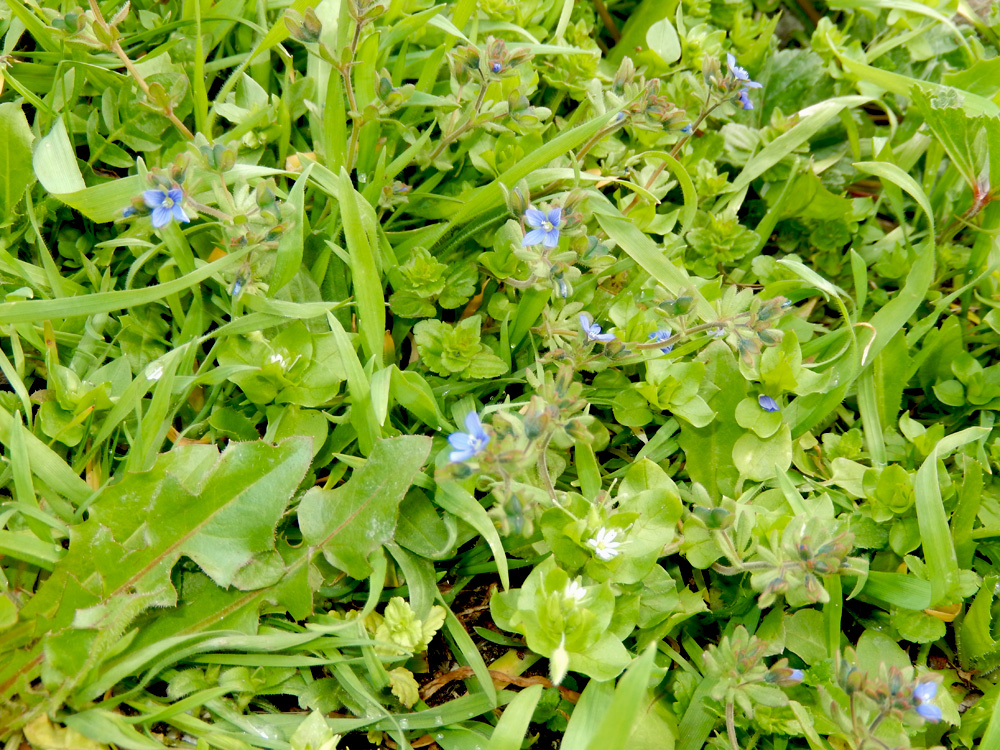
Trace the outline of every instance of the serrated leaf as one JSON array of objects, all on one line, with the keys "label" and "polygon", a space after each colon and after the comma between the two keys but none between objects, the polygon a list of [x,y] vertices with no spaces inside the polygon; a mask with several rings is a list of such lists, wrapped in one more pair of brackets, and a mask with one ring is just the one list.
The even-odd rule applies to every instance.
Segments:
[{"label": "serrated leaf", "polygon": [[364,465],[353,472],[347,483],[333,490],[314,488],[308,491],[301,501],[298,511],[299,524],[307,544],[321,551],[328,561],[355,579],[362,580],[373,572],[367,558],[394,536],[401,502],[417,473],[427,460],[432,442],[428,437],[404,436],[378,440]]}]

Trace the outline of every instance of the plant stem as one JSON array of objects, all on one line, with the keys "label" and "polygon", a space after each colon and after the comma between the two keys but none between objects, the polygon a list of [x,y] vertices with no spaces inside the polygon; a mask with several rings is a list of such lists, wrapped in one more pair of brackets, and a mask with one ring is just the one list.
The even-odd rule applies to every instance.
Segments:
[{"label": "plant stem", "polygon": [[[107,46],[120,60],[142,90],[152,105],[153,101],[148,85],[121,46],[117,39],[111,37],[111,27],[104,19],[96,0],[89,0],[90,7],[95,16],[95,21],[111,39]],[[181,121],[177,118],[169,104],[165,104],[163,113],[185,138],[192,140],[194,136]]]},{"label": "plant stem", "polygon": [[351,70],[356,63],[356,55],[362,28],[362,21],[360,17],[356,22],[354,33],[350,47],[350,60],[345,65],[337,67],[344,81],[345,91],[351,112],[352,128],[347,152],[348,172],[352,171],[356,164],[356,153],[362,124],[361,114],[358,110],[355,93],[353,87]]},{"label": "plant stem", "polygon": [[477,125],[478,116],[489,84],[484,79],[478,97],[473,107],[473,115],[461,126],[450,134],[442,138],[437,147],[430,157],[430,161],[433,162],[445,148],[456,140],[463,134]]},{"label": "plant stem", "polygon": [[726,706],[726,724],[728,737],[732,750],[740,750],[735,730],[734,703],[730,700]]},{"label": "plant stem", "polygon": [[[720,106],[727,100],[722,100],[709,107],[711,93],[709,92],[703,105],[702,111],[691,126],[691,132],[675,144],[670,153],[670,156],[675,158],[681,149],[693,136],[699,126],[707,117],[713,111]],[[650,178],[645,186],[646,190],[650,190],[655,181],[666,167],[666,160],[664,160]],[[627,207],[622,211],[623,215],[627,215],[638,203],[640,199],[639,194],[635,194]]]}]

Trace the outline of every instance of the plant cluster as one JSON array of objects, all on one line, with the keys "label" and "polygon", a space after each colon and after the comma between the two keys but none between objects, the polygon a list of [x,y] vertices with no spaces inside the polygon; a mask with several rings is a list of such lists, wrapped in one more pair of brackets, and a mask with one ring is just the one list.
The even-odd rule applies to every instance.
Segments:
[{"label": "plant cluster", "polygon": [[944,3],[802,2],[410,0],[193,1],[6,0],[0,22],[0,741],[56,749],[336,750],[337,746],[509,750],[559,741],[564,750],[1000,747],[1000,633],[995,600],[1000,582],[1000,359],[1000,10]]}]

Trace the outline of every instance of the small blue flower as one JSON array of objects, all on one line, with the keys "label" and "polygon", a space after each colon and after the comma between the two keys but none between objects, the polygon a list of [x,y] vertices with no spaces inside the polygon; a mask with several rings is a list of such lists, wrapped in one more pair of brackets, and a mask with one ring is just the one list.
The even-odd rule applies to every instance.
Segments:
[{"label": "small blue flower", "polygon": [[492,72],[496,74],[500,73],[502,69],[502,64],[499,62],[493,62],[491,66]]},{"label": "small blue flower", "polygon": [[787,678],[788,681],[801,682],[804,677],[802,670],[795,668]]},{"label": "small blue flower", "polygon": [[615,340],[615,335],[608,333],[602,333],[602,329],[588,314],[582,313],[579,317],[582,329],[588,341],[597,342],[609,342]]},{"label": "small blue flower", "polygon": [[751,80],[746,69],[736,64],[736,59],[732,53],[727,53],[727,66],[730,74],[746,88],[762,88],[762,84]]},{"label": "small blue flower", "polygon": [[942,720],[942,711],[937,705],[931,704],[921,704],[916,709],[917,713],[921,715],[926,720],[932,723],[936,723]]},{"label": "small blue flower", "polygon": [[555,208],[546,213],[538,209],[528,208],[525,213],[526,223],[534,228],[523,237],[523,246],[542,244],[552,249],[558,245],[560,233],[558,227],[561,222],[561,208]]},{"label": "small blue flower", "polygon": [[754,109],[753,104],[748,95],[747,91],[743,88],[738,94],[736,98],[739,103],[744,110],[750,110]]},{"label": "small blue flower", "polygon": [[758,395],[758,402],[762,409],[769,412],[774,412],[779,411],[779,406],[773,398],[767,395]]},{"label": "small blue flower", "polygon": [[137,214],[138,210],[133,206],[129,206],[123,210],[123,218],[128,218]]},{"label": "small blue flower", "polygon": [[484,430],[482,423],[477,413],[474,411],[469,413],[465,419],[466,432],[458,432],[448,436],[448,441],[454,450],[449,455],[450,462],[455,463],[465,461],[481,453],[490,442],[490,437]]},{"label": "small blue flower", "polygon": [[927,721],[934,723],[941,721],[942,717],[942,711],[937,705],[930,703],[936,695],[937,689],[937,683],[932,681],[919,683],[913,691],[914,696],[918,701],[916,708],[917,713]]},{"label": "small blue flower", "polygon": [[931,701],[936,696],[937,688],[937,683],[932,681],[920,682],[914,689],[913,693],[915,698],[921,703]]},{"label": "small blue flower", "polygon": [[158,229],[164,227],[173,219],[181,223],[186,223],[190,220],[181,206],[184,196],[182,189],[177,187],[168,190],[158,189],[147,190],[143,194],[143,199],[147,207],[152,208],[152,226]]},{"label": "small blue flower", "polygon": [[689,123],[681,128],[681,132],[685,134],[690,135],[693,131],[692,132],[692,127]]},{"label": "small blue flower", "polygon": [[[661,329],[649,334],[649,339],[653,341],[660,342],[664,341],[670,338],[672,334],[671,329]],[[671,352],[673,348],[673,344],[671,344],[660,348],[661,353],[667,354]]]}]

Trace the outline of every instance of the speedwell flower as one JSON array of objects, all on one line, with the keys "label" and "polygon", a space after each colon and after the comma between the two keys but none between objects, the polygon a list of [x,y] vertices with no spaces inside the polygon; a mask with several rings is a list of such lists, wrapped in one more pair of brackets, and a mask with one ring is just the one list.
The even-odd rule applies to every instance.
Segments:
[{"label": "speedwell flower", "polygon": [[750,110],[754,109],[753,104],[749,97],[748,92],[744,89],[738,93],[736,100],[741,106],[743,110]]},{"label": "speedwell flower", "polygon": [[775,400],[770,396],[762,394],[758,396],[758,402],[762,409],[769,412],[775,412],[779,410],[779,406]]},{"label": "speedwell flower", "polygon": [[143,200],[147,207],[152,209],[152,227],[159,229],[169,224],[172,219],[180,223],[186,223],[190,221],[181,204],[184,198],[183,190],[177,186],[168,190],[160,189],[152,189],[143,192]]},{"label": "speedwell flower", "polygon": [[762,84],[751,80],[746,69],[736,64],[736,59],[732,53],[727,53],[727,66],[730,74],[745,88],[762,88]]},{"label": "speedwell flower", "polygon": [[587,313],[581,313],[579,318],[584,334],[588,341],[598,342],[609,342],[615,340],[615,335],[608,333],[602,333],[602,329]]},{"label": "speedwell flower", "polygon": [[[661,329],[649,334],[649,339],[653,341],[660,342],[665,341],[671,337],[672,333],[670,329]],[[673,348],[673,343],[660,349],[662,353],[667,354],[671,352]]]},{"label": "speedwell flower", "polygon": [[930,702],[936,696],[937,688],[937,683],[932,681],[919,683],[913,691],[914,696],[919,701],[916,710],[924,719],[932,723],[938,723],[942,718],[942,711],[938,706]]},{"label": "speedwell flower", "polygon": [[448,441],[454,450],[450,453],[449,459],[452,463],[463,462],[481,453],[486,447],[490,441],[490,437],[485,431],[477,413],[473,411],[468,414],[465,419],[466,432],[458,432],[448,436]]},{"label": "speedwell flower", "polygon": [[607,562],[615,558],[620,552],[621,542],[615,541],[620,531],[616,529],[609,529],[602,527],[591,539],[587,540],[586,544],[593,549],[594,555],[602,561]]},{"label": "speedwell flower", "polygon": [[523,246],[542,244],[552,249],[558,245],[560,233],[559,228],[562,218],[562,208],[555,208],[546,213],[537,209],[530,208],[525,211],[525,220],[533,229],[526,234],[523,239]]}]

